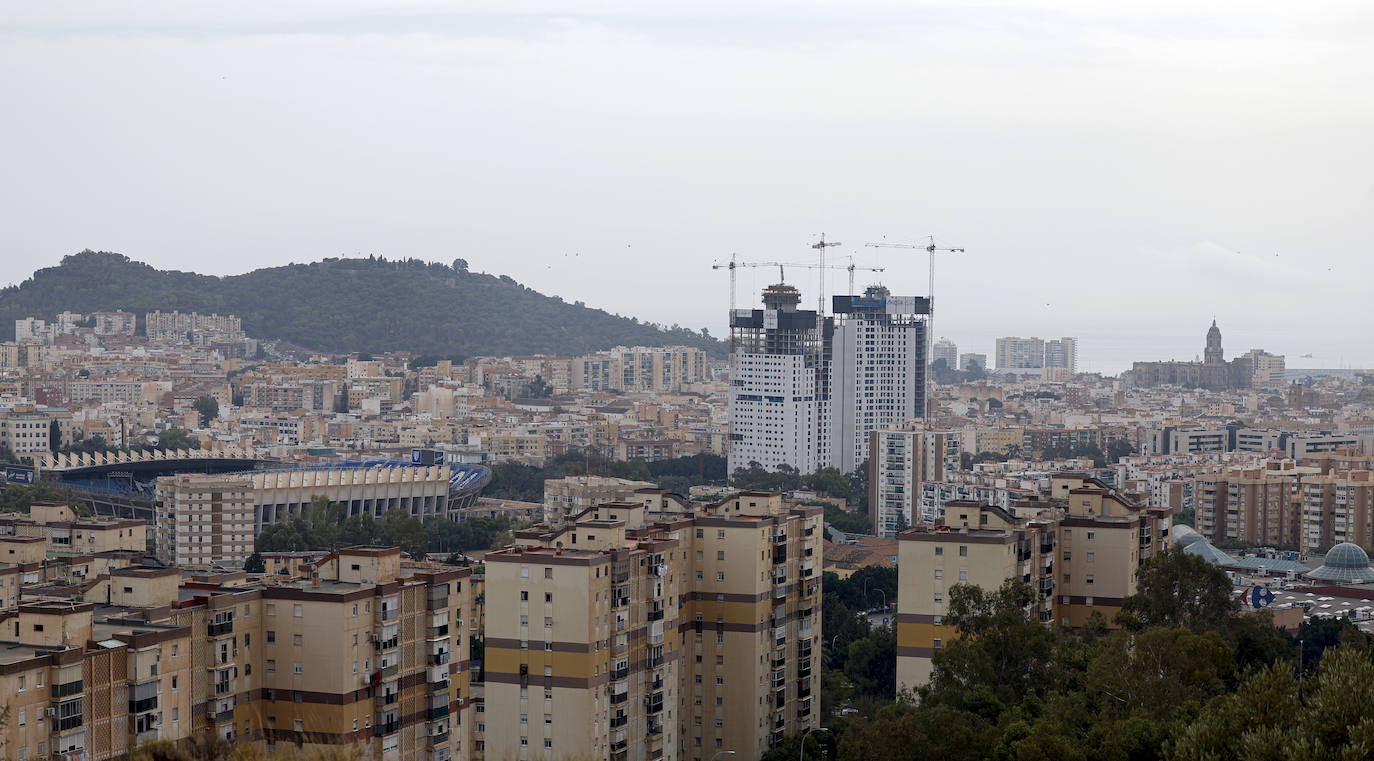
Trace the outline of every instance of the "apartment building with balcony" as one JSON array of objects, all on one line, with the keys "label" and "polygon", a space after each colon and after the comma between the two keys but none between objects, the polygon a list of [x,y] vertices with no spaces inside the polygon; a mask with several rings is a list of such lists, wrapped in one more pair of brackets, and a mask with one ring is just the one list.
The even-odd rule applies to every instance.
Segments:
[{"label": "apartment building with balcony", "polygon": [[35,579],[23,602],[1,614],[0,685],[10,696],[11,722],[0,729],[7,752],[16,757],[61,757],[70,761],[117,758],[149,739],[182,743],[207,731],[235,743],[312,750],[341,745],[355,746],[361,757],[378,761],[445,761],[470,757],[469,618],[473,612],[469,569],[404,561],[397,548],[352,548],[329,554],[310,567],[307,579],[250,579],[239,571],[183,579],[180,569],[102,566],[87,574],[41,584],[47,567],[23,566],[22,577]]},{"label": "apartment building with balcony", "polygon": [[1298,545],[1302,552],[1311,552],[1346,542],[1368,547],[1374,539],[1374,473],[1367,469],[1352,470],[1335,470],[1325,474],[1308,476],[1302,480],[1300,487],[1300,512],[1301,527]]},{"label": "apartment building with balcony", "polygon": [[558,527],[544,526],[517,533],[517,546],[486,556],[485,758],[521,759],[706,759],[727,750],[755,758],[786,736],[818,725],[819,680],[821,511],[817,508],[785,509],[777,495],[742,494],[699,508],[666,493],[645,490],[640,501],[608,503],[589,508]]},{"label": "apartment building with balcony", "polygon": [[1298,465],[1291,460],[1268,459],[1246,466],[1226,468],[1219,473],[1204,474],[1197,477],[1194,492],[1196,530],[1211,541],[1238,540],[1267,545],[1298,545],[1302,531],[1301,508],[1303,481],[1320,473],[1318,468]]},{"label": "apartment building with balcony", "polygon": [[970,500],[946,503],[943,521],[938,526],[919,525],[899,535],[899,590],[897,625],[897,689],[920,687],[931,679],[935,652],[958,635],[957,628],[945,622],[951,587],[969,583],[990,591],[1013,579],[1026,583],[1032,592],[1025,605],[1041,622],[1079,628],[1098,613],[1111,625],[1125,598],[1135,592],[1138,566],[1168,542],[1172,508],[1143,506],[1098,481],[1078,476],[1055,476],[1048,491],[1017,505],[1016,513]]}]

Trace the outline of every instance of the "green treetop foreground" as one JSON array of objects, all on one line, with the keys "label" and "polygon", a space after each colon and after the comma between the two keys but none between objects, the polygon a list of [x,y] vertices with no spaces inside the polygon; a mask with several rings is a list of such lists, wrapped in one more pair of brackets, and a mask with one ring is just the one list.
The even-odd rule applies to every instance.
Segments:
[{"label": "green treetop foreground", "polygon": [[[925,759],[945,761],[1141,761],[1152,758],[1186,761],[1374,759],[1374,652],[1369,637],[1344,620],[1314,618],[1293,637],[1274,627],[1269,613],[1241,611],[1225,573],[1195,557],[1172,549],[1151,558],[1140,570],[1138,594],[1127,599],[1115,630],[1099,617],[1079,631],[1030,622],[1024,612],[1034,593],[1019,581],[991,591],[963,585],[952,588],[946,622],[958,627],[960,635],[935,652],[933,680],[914,695],[872,706],[852,719],[827,714],[821,721],[834,732],[811,734],[804,757],[870,761]],[[771,761],[798,757],[797,737],[763,757]]]}]

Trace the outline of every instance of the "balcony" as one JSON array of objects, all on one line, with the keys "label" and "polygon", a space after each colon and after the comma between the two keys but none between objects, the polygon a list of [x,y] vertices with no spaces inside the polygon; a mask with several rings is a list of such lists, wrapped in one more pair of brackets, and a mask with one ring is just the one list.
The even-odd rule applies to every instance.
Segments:
[{"label": "balcony", "polygon": [[450,659],[450,653],[447,651],[436,653],[428,655],[428,664],[434,666],[443,665],[449,663]]},{"label": "balcony", "polygon": [[428,709],[426,713],[427,719],[431,721],[448,716],[451,708],[446,704],[441,707],[432,707]]},{"label": "balcony", "polygon": [[74,681],[60,684],[54,683],[51,688],[51,698],[57,699],[79,694],[83,691],[83,680],[76,680]]},{"label": "balcony", "polygon": [[135,745],[141,745],[148,742],[154,742],[159,740],[159,732],[157,728],[153,728],[137,733],[135,736]]},{"label": "balcony", "polygon": [[399,699],[399,691],[390,691],[379,693],[375,696],[375,705],[380,707],[396,703]]},{"label": "balcony", "polygon": [[388,608],[378,611],[378,620],[385,622],[389,621],[396,620],[398,616],[398,608]]},{"label": "balcony", "polygon": [[440,626],[430,627],[427,631],[427,640],[433,640],[445,638],[449,635],[449,626],[445,624]]},{"label": "balcony", "polygon": [[399,731],[399,722],[394,719],[390,721],[376,723],[374,726],[374,736],[381,736],[394,733]]},{"label": "balcony", "polygon": [[804,698],[810,696],[812,693],[811,681],[807,679],[798,682],[798,687],[797,694],[799,698]]},{"label": "balcony", "polygon": [[663,608],[651,609],[647,615],[647,620],[651,622],[663,620],[666,612]]},{"label": "balcony", "polygon": [[629,673],[629,667],[625,666],[617,669],[613,669],[610,674],[610,679],[614,681],[625,679]]},{"label": "balcony", "polygon": [[232,723],[234,719],[234,709],[231,708],[224,711],[219,712],[213,715],[212,720],[214,724],[221,724]]},{"label": "balcony", "polygon": [[618,705],[627,702],[629,696],[628,692],[622,692],[620,693],[613,693],[610,697],[610,703],[613,705]]},{"label": "balcony", "polygon": [[221,622],[211,622],[207,623],[207,636],[211,638],[227,635],[233,633],[233,620]]},{"label": "balcony", "polygon": [[431,746],[442,744],[448,741],[450,734],[449,729],[444,729],[438,732],[429,734],[427,737],[427,743]]},{"label": "balcony", "polygon": [[609,725],[612,729],[626,726],[630,717],[623,715],[618,715],[620,716],[615,716],[610,719]]},{"label": "balcony", "polygon": [[431,693],[447,693],[451,685],[449,680],[446,679],[441,681],[430,682],[428,686],[428,691]]},{"label": "balcony", "polygon": [[428,598],[426,607],[427,611],[437,611],[446,609],[449,605],[449,596],[443,596],[441,597],[432,597]]}]

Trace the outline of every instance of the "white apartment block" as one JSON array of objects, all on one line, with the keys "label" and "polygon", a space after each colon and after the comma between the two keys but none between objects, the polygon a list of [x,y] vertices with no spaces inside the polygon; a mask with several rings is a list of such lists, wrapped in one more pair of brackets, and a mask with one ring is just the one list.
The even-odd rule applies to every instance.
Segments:
[{"label": "white apartment block", "polygon": [[731,316],[731,345],[729,407],[731,423],[728,463],[729,473],[756,461],[771,471],[784,464],[808,474],[830,463],[829,434],[829,351],[832,323],[813,311],[797,310],[801,295],[794,287],[779,283],[764,290],[764,309],[736,310]]},{"label": "white apartment block", "polygon": [[731,443],[728,460],[730,473],[755,461],[771,471],[782,465],[793,466],[805,474],[819,470],[819,394],[815,370],[803,355],[783,355],[738,353],[733,355],[729,402],[731,421]]},{"label": "white apartment block", "polygon": [[831,374],[832,458],[823,465],[833,465],[846,474],[855,471],[869,458],[869,431],[885,428],[904,421],[925,417],[925,352],[928,303],[924,297],[891,297],[885,288],[873,286],[862,296],[838,296],[834,298],[834,331]]},{"label": "white apartment block", "polygon": [[1045,367],[1045,348],[1044,341],[1037,337],[1024,338],[1012,336],[996,339],[996,369],[1039,369]]},{"label": "white apartment block", "polygon": [[944,481],[959,469],[961,449],[959,432],[953,431],[938,431],[881,429],[870,432],[869,501],[875,535],[888,537],[893,536],[903,527],[921,523],[934,523],[939,517],[938,505],[922,506],[923,483]]},{"label": "white apartment block", "polygon": [[1048,368],[1060,368],[1067,369],[1071,374],[1077,371],[1077,339],[1073,337],[1063,337],[1046,341],[1044,347],[1044,366]]},{"label": "white apartment block", "polygon": [[944,359],[947,367],[951,369],[957,369],[959,356],[957,344],[943,337],[933,344],[931,354],[931,363],[939,360]]}]

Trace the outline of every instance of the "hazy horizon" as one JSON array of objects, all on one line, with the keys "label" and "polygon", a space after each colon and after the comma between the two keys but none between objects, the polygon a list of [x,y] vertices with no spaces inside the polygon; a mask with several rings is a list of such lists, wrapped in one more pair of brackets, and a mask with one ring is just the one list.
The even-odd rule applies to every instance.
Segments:
[{"label": "hazy horizon", "polygon": [[[1264,8],[1214,3],[1005,2],[992,5],[881,2],[627,3],[475,2],[345,0],[283,5],[256,1],[210,8],[158,1],[130,8],[52,4],[17,5],[0,25],[0,93],[16,107],[0,126],[8,217],[0,238],[11,284],[83,248],[116,251],[154,266],[220,275],[341,255],[469,261],[473,270],[508,275],[536,290],[643,320],[725,332],[729,290],[716,261],[811,261],[819,234],[844,242],[830,260],[888,267],[881,280],[896,293],[926,293],[924,253],[865,248],[872,241],[936,241],[969,250],[939,262],[935,333],[991,356],[997,335],[1078,336],[1081,369],[1118,372],[1134,360],[1194,359],[1215,316],[1229,358],[1255,347],[1286,355],[1290,367],[1374,366],[1361,283],[1372,280],[1374,161],[1366,147],[1374,117],[1362,93],[1374,64],[1374,7],[1344,1]],[[776,272],[743,269],[737,300],[747,306]],[[815,278],[799,270],[787,275],[814,304]],[[845,290],[846,275],[834,272],[827,293]]]}]

